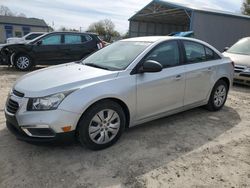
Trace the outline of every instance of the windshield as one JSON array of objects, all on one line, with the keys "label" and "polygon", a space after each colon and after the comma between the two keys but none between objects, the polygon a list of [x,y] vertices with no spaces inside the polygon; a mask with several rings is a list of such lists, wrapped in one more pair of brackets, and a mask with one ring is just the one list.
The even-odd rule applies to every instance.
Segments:
[{"label": "windshield", "polygon": [[247,55],[250,55],[250,38],[246,38],[239,40],[239,41],[232,46],[232,47],[227,50],[227,52],[232,53]]},{"label": "windshield", "polygon": [[45,33],[41,35],[25,43],[32,44],[34,43],[43,37],[49,33]]},{"label": "windshield", "polygon": [[123,70],[142,52],[152,43],[146,42],[126,41],[118,41],[100,50],[83,60],[82,63],[83,64],[90,66],[106,69],[111,70]]}]

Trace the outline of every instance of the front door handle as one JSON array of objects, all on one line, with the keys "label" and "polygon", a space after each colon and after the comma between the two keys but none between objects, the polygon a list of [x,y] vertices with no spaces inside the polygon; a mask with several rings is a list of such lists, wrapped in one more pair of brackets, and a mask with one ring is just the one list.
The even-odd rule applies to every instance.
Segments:
[{"label": "front door handle", "polygon": [[183,78],[182,77],[181,75],[177,75],[175,78],[175,80],[179,80]]}]

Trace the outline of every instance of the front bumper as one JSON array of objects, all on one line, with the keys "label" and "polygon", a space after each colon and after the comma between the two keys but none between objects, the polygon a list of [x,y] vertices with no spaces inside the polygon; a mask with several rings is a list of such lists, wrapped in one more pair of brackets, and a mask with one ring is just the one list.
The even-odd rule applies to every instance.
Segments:
[{"label": "front bumper", "polygon": [[6,125],[10,132],[12,132],[17,138],[19,140],[30,142],[71,142],[75,140],[75,131],[72,131],[64,133],[55,133],[53,136],[49,137],[34,137],[27,135],[27,133],[23,130],[21,126],[19,126],[17,120],[15,116],[12,116],[6,113],[5,112],[6,121]]},{"label": "front bumper", "polygon": [[250,87],[250,72],[244,72],[240,73],[234,73],[234,83],[242,84],[247,85],[249,85]]}]

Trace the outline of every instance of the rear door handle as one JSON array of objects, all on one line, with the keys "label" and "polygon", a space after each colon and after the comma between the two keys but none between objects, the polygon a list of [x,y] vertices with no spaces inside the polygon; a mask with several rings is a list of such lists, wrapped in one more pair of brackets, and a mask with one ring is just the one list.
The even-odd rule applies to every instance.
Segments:
[{"label": "rear door handle", "polygon": [[206,70],[209,72],[213,71],[212,70],[212,68],[210,67]]}]

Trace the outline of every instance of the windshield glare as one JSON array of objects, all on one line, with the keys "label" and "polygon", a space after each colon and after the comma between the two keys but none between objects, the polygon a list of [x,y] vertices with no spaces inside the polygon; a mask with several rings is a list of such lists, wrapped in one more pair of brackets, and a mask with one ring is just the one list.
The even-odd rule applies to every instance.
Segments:
[{"label": "windshield glare", "polygon": [[245,38],[240,40],[239,41],[232,46],[232,47],[227,50],[227,52],[232,53],[247,55],[250,55],[250,40],[249,38]]},{"label": "windshield glare", "polygon": [[123,70],[141,53],[152,43],[146,42],[126,41],[118,41],[96,52],[82,61],[82,63],[87,65],[89,64],[96,65],[96,67],[101,67],[105,68],[109,70]]}]

